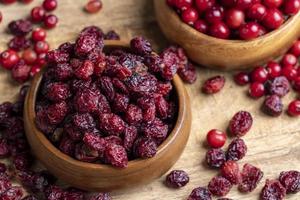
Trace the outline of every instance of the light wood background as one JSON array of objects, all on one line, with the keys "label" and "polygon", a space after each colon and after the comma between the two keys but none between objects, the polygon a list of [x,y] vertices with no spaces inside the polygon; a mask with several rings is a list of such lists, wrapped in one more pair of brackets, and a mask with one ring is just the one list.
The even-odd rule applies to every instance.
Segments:
[{"label": "light wood background", "polygon": [[[265,115],[259,110],[263,99],[253,100],[247,97],[247,87],[238,87],[232,80],[232,74],[198,68],[198,79],[195,84],[186,86],[191,97],[193,120],[191,134],[188,144],[182,156],[172,169],[184,169],[190,174],[190,183],[184,188],[176,190],[166,188],[163,184],[164,176],[148,185],[124,191],[112,192],[113,200],[185,200],[193,188],[200,186],[206,186],[209,181],[218,172],[207,168],[202,164],[206,150],[204,143],[207,131],[213,128],[225,130],[229,121],[233,114],[240,110],[250,111],[254,117],[253,128],[244,138],[248,146],[248,154],[239,164],[248,162],[260,167],[265,173],[263,180],[256,190],[250,194],[240,194],[235,187],[227,196],[235,200],[249,200],[258,199],[260,191],[266,178],[272,179],[277,177],[281,171],[295,169],[300,170],[300,127],[298,118],[292,118],[284,114],[277,118],[272,118]],[[59,0],[59,7],[55,12],[59,18],[59,24],[57,28],[48,32],[48,40],[53,49],[63,42],[73,40],[78,32],[84,27],[90,25],[98,25],[105,31],[113,29],[120,33],[122,39],[129,39],[136,35],[144,35],[152,41],[157,50],[166,46],[167,42],[156,23],[153,8],[153,2],[149,0],[103,0],[104,6],[100,13],[93,15],[85,14],[82,9],[87,0]],[[9,21],[27,16],[33,6],[40,3],[40,0],[35,0],[30,4],[25,6],[19,3],[7,6],[0,5],[0,9],[4,18],[0,26],[0,51],[5,50],[7,42],[11,36],[4,33]],[[12,82],[9,73],[0,69],[0,102],[15,99],[19,86]],[[208,96],[201,93],[201,86],[204,80],[209,77],[218,74],[226,75],[226,85],[220,93]],[[283,99],[286,106],[297,95],[293,92]],[[300,194],[286,197],[288,199],[300,199]]]}]

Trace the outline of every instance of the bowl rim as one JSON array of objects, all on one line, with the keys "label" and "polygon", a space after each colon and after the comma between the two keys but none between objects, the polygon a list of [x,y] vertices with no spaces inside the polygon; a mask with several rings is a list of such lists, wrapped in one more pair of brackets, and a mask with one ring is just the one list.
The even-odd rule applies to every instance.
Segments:
[{"label": "bowl rim", "polygon": [[[67,155],[62,152],[52,144],[44,134],[36,127],[35,122],[36,114],[35,109],[36,99],[40,86],[43,76],[44,70],[41,70],[33,79],[28,92],[26,99],[26,104],[25,108],[28,116],[28,121],[32,123],[33,129],[30,134],[33,134],[43,145],[48,151],[52,152],[52,154],[71,165],[77,166],[77,167],[93,169],[93,170],[112,171],[118,172],[120,171],[129,173],[133,171],[132,170],[146,167],[151,164],[154,159],[160,157],[170,144],[176,139],[178,134],[182,134],[180,130],[185,119],[185,113],[189,111],[186,108],[185,104],[189,102],[185,99],[186,93],[183,83],[177,74],[172,81],[172,83],[176,92],[176,96],[178,103],[178,113],[176,122],[174,127],[162,144],[159,145],[156,155],[152,158],[142,159],[141,158],[130,161],[129,160],[126,168],[117,168],[109,165],[103,164],[90,163],[77,160]],[[124,48],[129,48],[129,43],[124,41],[105,40],[105,46],[108,46]],[[28,100],[31,99],[32,101]]]},{"label": "bowl rim", "polygon": [[191,26],[185,23],[181,20],[179,16],[174,9],[169,6],[165,0],[154,0],[157,1],[163,1],[162,5],[165,7],[161,7],[165,10],[165,12],[169,14],[171,19],[177,20],[173,23],[177,23],[182,24],[183,31],[187,32],[191,32],[192,34],[205,39],[209,41],[214,41],[223,44],[235,44],[239,45],[242,44],[246,44],[251,45],[253,42],[253,45],[258,42],[262,40],[264,40],[272,36],[276,37],[276,35],[280,33],[282,31],[287,28],[292,21],[297,20],[296,18],[300,17],[300,11],[296,14],[291,16],[286,20],[284,22],[279,28],[271,31],[264,35],[254,39],[249,40],[245,40],[237,39],[236,40],[232,39],[223,39],[214,37],[200,32],[195,29]]}]

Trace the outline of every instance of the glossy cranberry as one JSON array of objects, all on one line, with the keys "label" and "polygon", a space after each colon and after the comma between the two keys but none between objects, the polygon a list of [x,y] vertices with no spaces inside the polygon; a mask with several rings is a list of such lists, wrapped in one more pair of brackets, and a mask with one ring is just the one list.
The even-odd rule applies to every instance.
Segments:
[{"label": "glossy cranberry", "polygon": [[12,67],[18,63],[19,59],[20,59],[18,55],[15,51],[11,50],[5,50],[5,51],[1,53],[0,58],[0,62],[2,67],[6,69],[12,69]]},{"label": "glossy cranberry", "polygon": [[252,6],[253,2],[253,0],[237,0],[236,2],[236,6],[235,4],[236,8],[243,10],[246,10]]},{"label": "glossy cranberry", "polygon": [[41,6],[37,6],[37,7],[32,8],[31,13],[31,20],[34,22],[39,22],[43,21],[43,20],[45,16],[46,12]]},{"label": "glossy cranberry", "polygon": [[33,30],[32,33],[32,39],[37,42],[38,41],[44,41],[46,37],[47,34],[45,30],[41,28],[37,28]]},{"label": "glossy cranberry", "polygon": [[261,4],[257,3],[257,4],[252,5],[247,12],[247,17],[254,20],[261,21],[262,21],[262,20],[266,14],[267,10],[265,6]]},{"label": "glossy cranberry", "polygon": [[205,18],[206,22],[210,23],[211,24],[218,23],[216,22],[221,22],[223,20],[224,16],[224,9],[222,7],[218,6],[213,6],[212,8],[208,9],[205,13]]},{"label": "glossy cranberry", "polygon": [[30,70],[30,76],[33,77],[38,73],[39,73],[42,67],[38,65],[33,65]]},{"label": "glossy cranberry", "polygon": [[217,38],[224,39],[228,39],[230,35],[230,31],[228,27],[222,22],[218,22],[216,23],[211,26],[210,25],[209,31],[210,35]]},{"label": "glossy cranberry", "polygon": [[236,9],[231,9],[227,11],[225,15],[225,21],[228,27],[234,29],[238,28],[243,24],[245,20],[245,16],[243,11]]},{"label": "glossy cranberry", "polygon": [[52,11],[56,9],[57,5],[57,0],[44,0],[43,4],[42,4],[44,9],[48,11]]},{"label": "glossy cranberry", "polygon": [[290,103],[288,107],[288,114],[292,116],[299,116],[300,114],[300,100],[295,100],[291,102]]},{"label": "glossy cranberry", "polygon": [[226,133],[222,131],[215,129],[210,130],[207,134],[207,143],[208,143],[210,147],[215,148],[221,148],[225,144],[227,137],[226,138]]},{"label": "glossy cranberry", "polygon": [[300,0],[288,0],[284,2],[284,6],[283,11],[286,15],[293,15],[297,13],[298,13],[298,12],[300,9]]},{"label": "glossy cranberry", "polygon": [[268,77],[272,79],[277,77],[281,75],[281,65],[278,63],[274,61],[269,61],[267,64],[266,69],[268,72]]},{"label": "glossy cranberry", "polygon": [[179,9],[183,11],[189,8],[193,5],[193,1],[191,0],[174,0],[174,6]]},{"label": "glossy cranberry", "polygon": [[22,54],[22,58],[23,58],[26,64],[32,64],[36,61],[37,57],[37,54],[35,53],[36,52],[30,49],[25,49],[27,50],[24,50]]},{"label": "glossy cranberry", "polygon": [[194,23],[194,28],[200,32],[203,33],[207,33],[208,31],[208,27],[207,23],[203,20],[200,19],[198,20]]},{"label": "glossy cranberry", "polygon": [[37,54],[47,53],[49,49],[49,44],[45,41],[39,41],[34,44],[34,49]]},{"label": "glossy cranberry", "polygon": [[45,61],[46,55],[46,53],[40,53],[42,54],[38,54],[36,62],[37,65],[42,66],[46,64],[46,59]]},{"label": "glossy cranberry", "polygon": [[199,12],[203,12],[210,8],[215,4],[215,0],[195,0],[195,3],[197,8]]},{"label": "glossy cranberry", "polygon": [[268,10],[263,20],[263,23],[265,27],[272,30],[275,29],[279,28],[282,25],[284,21],[284,17],[282,13],[282,12],[275,8],[273,8]]},{"label": "glossy cranberry", "polygon": [[283,2],[283,0],[263,0],[263,4],[267,6],[269,8],[279,8]]},{"label": "glossy cranberry", "polygon": [[85,10],[89,13],[96,13],[100,11],[102,7],[102,1],[100,0],[89,0],[87,4],[86,4],[84,8],[85,8]]},{"label": "glossy cranberry", "polygon": [[258,23],[254,22],[251,22],[247,23],[243,25],[239,28],[239,35],[241,39],[247,40],[254,39],[258,37],[259,37],[259,32],[260,28],[259,27],[260,25]]},{"label": "glossy cranberry", "polygon": [[45,27],[50,29],[55,27],[58,22],[58,19],[56,15],[50,14],[51,15],[47,15],[44,19],[44,23]]},{"label": "glossy cranberry", "polygon": [[297,74],[297,68],[293,66],[286,66],[282,68],[282,75],[286,77],[289,81],[293,81],[297,76],[298,72]]},{"label": "glossy cranberry", "polygon": [[264,83],[268,78],[268,74],[267,70],[263,67],[261,66],[257,66],[259,67],[254,68],[252,72],[251,73],[251,82],[257,82]]},{"label": "glossy cranberry", "polygon": [[264,84],[263,84],[259,82],[254,82],[250,84],[249,91],[249,95],[254,98],[258,98],[262,97],[265,93],[265,89]]},{"label": "glossy cranberry", "polygon": [[292,47],[290,48],[289,53],[293,54],[294,56],[299,57],[300,55],[300,40],[296,40],[298,41],[295,41]]},{"label": "glossy cranberry", "polygon": [[184,22],[191,25],[195,23],[193,22],[196,22],[198,18],[198,13],[196,9],[192,8],[189,8],[184,11],[182,13],[181,17]]},{"label": "glossy cranberry", "polygon": [[250,80],[248,73],[242,72],[237,73],[235,76],[234,74],[234,79],[235,83],[242,86],[247,84],[251,81]]},{"label": "glossy cranberry", "polygon": [[297,56],[295,56],[292,54],[285,54],[282,59],[281,62],[281,63],[283,67],[290,66],[294,66],[296,65],[298,61],[296,57]]}]

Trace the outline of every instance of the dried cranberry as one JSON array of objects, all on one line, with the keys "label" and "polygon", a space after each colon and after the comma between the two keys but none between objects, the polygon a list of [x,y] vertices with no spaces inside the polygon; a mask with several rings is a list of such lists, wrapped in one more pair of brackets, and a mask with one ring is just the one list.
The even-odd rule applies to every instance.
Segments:
[{"label": "dried cranberry", "polygon": [[197,75],[196,70],[193,64],[192,63],[188,63],[184,68],[179,68],[178,70],[178,74],[182,80],[186,82],[191,84],[195,82],[197,79]]},{"label": "dried cranberry", "polygon": [[279,180],[284,187],[286,188],[286,192],[289,193],[298,193],[300,190],[300,172],[292,170],[293,171],[288,171],[282,172],[280,173]]},{"label": "dried cranberry", "polygon": [[247,151],[247,147],[243,139],[239,138],[235,138],[229,145],[227,151],[227,155],[226,155],[228,160],[236,160],[234,161],[240,160],[244,157]]},{"label": "dried cranberry", "polygon": [[187,200],[212,200],[212,199],[211,195],[212,196],[210,192],[207,188],[202,187],[198,187],[198,188],[193,189]]},{"label": "dried cranberry", "polygon": [[142,127],[143,132],[145,136],[150,137],[154,139],[156,143],[160,144],[167,136],[168,132],[168,126],[161,121],[160,119],[156,118],[152,121],[153,122],[147,123]]},{"label": "dried cranberry", "polygon": [[111,198],[108,193],[97,193],[99,194],[95,194],[89,197],[87,200],[111,200]]},{"label": "dried cranberry", "polygon": [[79,113],[75,114],[72,118],[72,122],[74,126],[78,129],[83,131],[93,129],[95,127],[95,123],[93,117],[88,113],[80,114]]},{"label": "dried cranberry", "polygon": [[70,79],[72,76],[73,70],[71,66],[69,65],[71,64],[65,63],[60,63],[62,64],[58,64],[53,68],[54,78],[59,81],[64,81]]},{"label": "dried cranberry", "polygon": [[6,172],[7,170],[7,168],[5,164],[0,162],[0,174],[2,174]]},{"label": "dried cranberry", "polygon": [[166,180],[166,185],[169,187],[175,188],[179,188],[185,186],[189,181],[189,177],[187,173],[185,171],[181,170],[173,170],[167,175]]},{"label": "dried cranberry", "polygon": [[137,128],[136,128],[133,126],[128,126],[130,127],[126,127],[124,133],[124,138],[123,145],[127,152],[130,152],[136,139],[138,135]]},{"label": "dried cranberry", "polygon": [[118,34],[113,30],[111,30],[107,32],[104,37],[105,40],[120,40],[120,38],[119,34]]},{"label": "dried cranberry", "polygon": [[110,113],[112,114],[101,114],[99,117],[99,128],[103,131],[109,135],[120,135],[125,129],[125,122],[117,115]]},{"label": "dried cranberry", "polygon": [[0,196],[1,198],[1,194],[5,192],[7,190],[12,187],[12,183],[11,182],[8,178],[4,177],[0,177]]},{"label": "dried cranberry", "polygon": [[102,1],[100,0],[89,0],[87,4],[86,4],[84,8],[85,8],[85,10],[89,13],[96,13],[100,11],[102,7]]},{"label": "dried cranberry", "polygon": [[7,141],[7,140],[2,138],[1,140],[0,138],[0,158],[5,158],[9,156],[10,152],[9,147]]},{"label": "dried cranberry", "polygon": [[38,200],[38,198],[33,195],[28,195],[30,196],[27,196],[21,199],[24,200]]},{"label": "dried cranberry", "polygon": [[12,69],[12,78],[16,81],[20,83],[24,83],[25,82],[29,79],[30,67],[30,66],[21,61],[19,63],[15,65]]},{"label": "dried cranberry", "polygon": [[17,186],[14,186],[8,189],[0,195],[0,199],[7,200],[17,200],[22,198],[23,194],[22,188]]},{"label": "dried cranberry", "polygon": [[140,36],[138,37],[133,38],[130,42],[130,44],[132,51],[136,53],[136,54],[145,55],[150,54],[152,52],[152,48],[150,42],[148,41],[144,38]]},{"label": "dried cranberry", "polygon": [[62,199],[62,198],[64,194],[64,192],[60,187],[53,185],[54,186],[50,186],[47,188],[46,189],[44,193],[47,200],[55,200]]},{"label": "dried cranberry", "polygon": [[100,84],[100,88],[102,93],[107,97],[109,101],[112,101],[113,100],[115,96],[115,92],[112,81],[110,77],[104,76],[106,77],[101,77]]},{"label": "dried cranberry", "polygon": [[88,34],[84,34],[86,35],[81,35],[77,40],[75,46],[75,51],[76,55],[81,56],[87,56],[93,49],[98,48],[102,49],[103,45],[103,40],[102,36],[100,40],[96,37],[94,35]]},{"label": "dried cranberry", "polygon": [[129,104],[130,99],[129,98],[127,95],[123,95],[123,94],[116,93],[113,103],[113,106],[112,106],[116,112],[124,112],[126,111]]},{"label": "dried cranberry", "polygon": [[75,142],[67,137],[63,137],[63,139],[61,141],[59,145],[59,149],[64,153],[72,157],[73,157],[75,148]]},{"label": "dried cranberry", "polygon": [[274,80],[270,81],[267,82],[267,87],[266,85],[269,94],[273,95],[274,94],[280,96],[278,97],[282,97],[286,95],[290,90],[290,86],[289,82],[287,78],[283,76],[279,76],[279,77],[274,78]]},{"label": "dried cranberry", "polygon": [[280,97],[276,95],[269,95],[271,96],[267,96],[263,104],[263,108],[264,112],[268,114],[268,115],[275,116],[275,117],[280,115],[282,113],[283,109],[283,104]]},{"label": "dried cranberry", "polygon": [[20,51],[28,48],[32,45],[32,42],[28,39],[24,38],[26,37],[21,36],[19,37],[17,36],[13,38],[9,41],[8,46],[11,49],[16,51]]},{"label": "dried cranberry", "polygon": [[242,192],[251,192],[256,188],[263,176],[263,172],[258,168],[248,163],[243,166],[243,169],[241,173],[241,180],[239,184],[238,189]]},{"label": "dried cranberry", "polygon": [[103,152],[105,149],[106,145],[106,141],[98,135],[92,133],[86,132],[88,133],[85,133],[83,140],[86,146],[88,146],[90,148],[99,152]]},{"label": "dried cranberry", "polygon": [[9,23],[8,27],[10,31],[13,35],[20,36],[24,36],[28,34],[28,33],[32,31],[32,23],[28,20],[22,19],[18,19],[20,20],[13,21]]},{"label": "dried cranberry", "polygon": [[58,102],[63,101],[67,99],[71,96],[70,89],[68,85],[64,83],[60,83],[56,82],[57,83],[50,83],[50,84],[46,86],[46,97],[50,100],[56,102]]},{"label": "dried cranberry", "polygon": [[222,166],[226,161],[226,157],[225,152],[221,149],[211,149],[207,151],[206,156],[206,162],[208,165],[209,166],[214,168],[218,168]]},{"label": "dried cranberry", "polygon": [[68,111],[68,108],[66,102],[62,101],[61,102],[50,105],[47,109],[47,118],[49,123],[55,125],[56,125],[62,122],[64,119]]},{"label": "dried cranberry", "polygon": [[222,165],[221,172],[222,176],[229,180],[232,184],[238,184],[240,181],[240,173],[238,163],[236,161],[232,161],[230,160],[226,162]]},{"label": "dried cranberry", "polygon": [[74,98],[74,105],[76,110],[81,113],[89,112],[93,112],[97,111],[99,102],[99,96],[96,91],[91,90],[87,88],[86,90],[81,90],[77,92]]},{"label": "dried cranberry", "polygon": [[286,195],[286,189],[282,186],[280,182],[276,180],[267,180],[265,185],[262,190],[261,195],[261,200],[268,200],[270,199],[283,200]]},{"label": "dried cranberry", "polygon": [[232,134],[240,137],[245,135],[250,129],[252,125],[253,121],[253,119],[250,113],[246,111],[239,111],[233,116],[229,123],[229,129]]},{"label": "dried cranberry", "polygon": [[134,155],[138,158],[149,158],[154,157],[157,151],[157,146],[155,142],[151,138],[145,137],[140,137],[134,142],[133,151]]},{"label": "dried cranberry", "polygon": [[120,168],[122,168],[127,167],[128,161],[128,159],[126,151],[124,147],[119,145],[114,144],[110,144],[105,150],[105,158],[109,164],[110,163],[113,166]]},{"label": "dried cranberry", "polygon": [[59,63],[66,63],[69,59],[70,54],[69,56],[69,54],[60,50],[51,50],[53,51],[49,51],[46,55],[46,60],[50,63],[58,64]]},{"label": "dried cranberry", "polygon": [[143,76],[136,74],[133,75],[127,79],[125,83],[129,91],[140,96],[147,95],[148,95],[156,91],[157,85],[157,79],[153,76],[148,74],[148,75]]},{"label": "dried cranberry", "polygon": [[225,78],[222,76],[214,76],[216,77],[212,77],[205,81],[205,82],[202,87],[202,91],[207,94],[211,94],[219,92],[224,86],[225,84]]},{"label": "dried cranberry", "polygon": [[232,187],[232,183],[231,185],[230,181],[223,177],[219,176],[215,177],[210,181],[208,185],[208,189],[213,195],[220,196],[226,196],[224,195],[228,194]]}]

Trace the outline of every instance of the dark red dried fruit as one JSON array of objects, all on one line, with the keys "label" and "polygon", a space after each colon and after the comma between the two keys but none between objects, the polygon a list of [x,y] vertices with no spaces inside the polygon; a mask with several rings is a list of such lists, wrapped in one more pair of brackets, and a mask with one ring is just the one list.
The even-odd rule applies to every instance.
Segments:
[{"label": "dark red dried fruit", "polygon": [[190,84],[194,83],[197,79],[197,75],[195,66],[191,63],[189,63],[183,68],[179,68],[178,70],[178,74],[183,81]]},{"label": "dark red dried fruit", "polygon": [[240,160],[245,156],[247,151],[247,147],[243,139],[239,138],[235,138],[229,145],[227,151],[227,155],[226,155],[228,160],[236,160],[234,161]]},{"label": "dark red dried fruit", "polygon": [[73,157],[75,149],[75,147],[76,143],[74,141],[67,137],[63,137],[60,143],[59,148],[62,152],[72,157]]},{"label": "dark red dried fruit", "polygon": [[64,119],[68,111],[68,107],[66,103],[67,102],[62,101],[61,102],[53,104],[49,106],[48,105],[47,112],[47,118],[49,123],[55,125],[56,125],[62,122]]},{"label": "dark red dried fruit", "polygon": [[15,37],[10,40],[8,44],[8,46],[11,50],[12,49],[16,51],[20,51],[28,48],[32,45],[32,42],[28,39],[24,38],[26,37],[20,36],[22,37]]},{"label": "dark red dried fruit", "polygon": [[30,196],[27,196],[21,199],[24,200],[38,200],[38,198],[32,195],[28,195]]},{"label": "dark red dried fruit", "polygon": [[289,193],[298,193],[300,190],[300,173],[299,171],[291,170],[293,171],[289,171],[281,172],[279,178],[280,183],[286,188],[286,192]]},{"label": "dark red dried fruit", "polygon": [[286,189],[282,186],[280,182],[276,180],[267,180],[265,185],[262,190],[260,199],[263,200],[271,200],[269,199],[283,200],[286,195]]},{"label": "dark red dried fruit", "polygon": [[13,67],[11,73],[12,71],[12,78],[16,81],[20,83],[22,83],[26,82],[29,78],[30,69],[31,67],[23,62],[20,61],[20,62]]},{"label": "dark red dried fruit", "polygon": [[138,74],[134,74],[134,75],[128,78],[125,83],[129,91],[140,96],[146,96],[151,94],[156,91],[157,87],[157,78],[149,74],[144,76],[142,76]]},{"label": "dark red dried fruit", "polygon": [[198,188],[193,189],[187,200],[212,200],[212,199],[211,195],[212,196],[210,192],[207,188],[202,187],[198,187]]},{"label": "dark red dried fruit", "polygon": [[157,151],[157,146],[155,142],[150,138],[146,137],[139,137],[135,142],[133,147],[133,151],[134,155],[138,158],[149,158],[154,157]]},{"label": "dark red dried fruit", "polygon": [[1,194],[7,190],[12,187],[12,183],[11,182],[8,178],[3,176],[3,178],[1,175],[0,180],[0,194]]},{"label": "dark red dried fruit", "polygon": [[271,96],[267,96],[263,104],[263,109],[265,113],[271,116],[278,116],[282,113],[283,109],[283,104],[280,97],[277,95],[269,95]]},{"label": "dark red dried fruit", "polygon": [[9,156],[10,152],[8,144],[6,139],[2,138],[0,140],[0,158],[5,158]]},{"label": "dark red dried fruit", "polygon": [[76,42],[75,47],[75,52],[79,57],[83,57],[88,55],[88,54],[92,52],[93,49],[98,48],[102,49],[103,47],[103,38],[101,37],[96,37],[95,35],[89,34],[83,34],[81,35],[80,35]]},{"label": "dark red dried fruit", "polygon": [[234,115],[230,121],[229,125],[229,129],[231,133],[235,136],[241,137],[245,135],[250,129],[252,125],[253,121],[253,119],[250,113],[246,111],[239,111]]},{"label": "dark red dried fruit", "polygon": [[107,97],[109,101],[113,101],[113,100],[115,96],[115,92],[112,81],[110,77],[101,77],[100,84],[100,88],[102,93]]},{"label": "dark red dried fruit", "polygon": [[96,126],[93,118],[89,113],[86,113],[82,114],[75,114],[72,118],[72,122],[74,126],[78,129],[82,131],[84,131],[92,129]]},{"label": "dark red dried fruit", "polygon": [[22,153],[24,154],[19,154],[13,157],[13,161],[14,167],[18,170],[24,171],[25,170],[29,169],[30,165],[31,167],[32,161],[32,157],[27,153]]},{"label": "dark red dried fruit", "polygon": [[126,111],[129,104],[130,99],[129,98],[127,95],[123,95],[123,94],[116,93],[113,103],[113,106],[112,106],[116,113],[117,112],[124,112]]},{"label": "dark red dried fruit", "polygon": [[128,161],[128,159],[126,151],[124,147],[119,145],[114,144],[110,144],[105,150],[105,158],[107,162],[111,164],[111,165],[119,168],[123,168],[127,167]]},{"label": "dark red dried fruit", "polygon": [[238,189],[242,192],[251,192],[256,188],[263,176],[263,172],[258,168],[250,164],[246,163],[243,167],[243,169],[241,173],[241,180],[239,184]]},{"label": "dark red dried fruit", "polygon": [[111,198],[108,193],[97,193],[99,194],[95,194],[88,198],[87,200],[111,200]]},{"label": "dark red dried fruit", "polygon": [[1,194],[0,195],[0,199],[7,200],[17,200],[22,198],[23,194],[22,188],[17,186],[14,186],[10,188]]},{"label": "dark red dried fruit", "polygon": [[54,102],[58,102],[66,100],[71,96],[70,89],[68,84],[56,82],[57,83],[50,83],[50,84],[46,86],[46,97],[50,100]]},{"label": "dark red dried fruit", "polygon": [[169,187],[175,188],[179,188],[185,186],[189,181],[189,177],[187,173],[185,171],[181,170],[173,170],[167,175],[166,180],[166,185]]},{"label": "dark red dried fruit", "polygon": [[79,79],[88,80],[90,77],[94,72],[94,65],[91,61],[87,60],[83,62],[82,65],[75,69],[74,72],[75,76]]},{"label": "dark red dried fruit", "polygon": [[280,76],[275,78],[271,81],[267,82],[266,88],[267,88],[268,93],[272,95],[272,94],[279,95],[277,96],[282,97],[286,95],[290,90],[290,86],[289,82],[287,78],[283,76]]},{"label": "dark red dried fruit", "polygon": [[152,122],[145,124],[142,129],[145,136],[150,137],[155,140],[156,143],[159,144],[167,137],[168,131],[168,126],[161,121],[160,119],[156,118],[155,118]]},{"label": "dark red dried fruit", "polygon": [[6,172],[7,170],[7,168],[5,164],[0,162],[0,174],[2,174]]},{"label": "dark red dried fruit", "polygon": [[51,50],[53,51],[49,51],[46,55],[46,58],[47,62],[56,64],[61,63],[67,63],[65,62],[69,61],[70,55],[67,53],[61,50]]},{"label": "dark red dried fruit", "polygon": [[226,162],[222,165],[221,172],[222,176],[229,180],[232,184],[238,184],[240,180],[240,174],[239,167],[236,161],[232,161],[230,160]]},{"label": "dark red dried fruit", "polygon": [[124,133],[124,142],[123,144],[124,148],[128,151],[126,152],[130,152],[133,146],[134,142],[136,139],[138,135],[137,128],[133,126],[128,126],[130,127],[126,127]]},{"label": "dark red dried fruit", "polygon": [[223,177],[219,176],[215,177],[210,181],[208,185],[208,189],[213,195],[220,196],[226,196],[224,195],[228,194],[232,187],[232,183],[231,185],[230,181]]},{"label": "dark red dried fruit", "polygon": [[103,131],[109,135],[120,135],[125,129],[125,122],[117,115],[110,113],[112,114],[101,114],[99,117],[99,128]]},{"label": "dark red dried fruit", "polygon": [[205,81],[204,85],[203,83],[202,91],[207,94],[213,94],[218,92],[224,87],[225,83],[225,77],[221,76],[214,76],[216,77],[212,77]]},{"label": "dark red dried fruit", "polygon": [[74,106],[77,111],[81,113],[89,112],[93,112],[97,111],[99,102],[99,96],[96,91],[86,88],[86,90],[81,90],[77,92],[74,98]]},{"label": "dark red dried fruit", "polygon": [[60,187],[53,185],[54,186],[49,186],[45,191],[44,193],[47,200],[57,200],[62,198],[64,194],[64,192]]},{"label": "dark red dried fruit", "polygon": [[212,167],[217,168],[221,167],[226,161],[226,157],[225,152],[221,149],[211,149],[207,151],[206,156],[206,162],[208,165],[208,166]]},{"label": "dark red dried fruit", "polygon": [[138,37],[133,38],[130,42],[130,44],[132,51],[136,53],[136,54],[145,55],[150,54],[152,52],[152,48],[150,42],[148,41],[144,38],[140,36]]},{"label": "dark red dried fruit", "polygon": [[118,34],[113,30],[111,30],[107,32],[104,37],[105,40],[120,40],[120,38],[119,34]]},{"label": "dark red dried fruit", "polygon": [[9,23],[8,27],[10,31],[13,35],[20,36],[24,36],[28,34],[28,33],[32,31],[32,24],[29,20],[19,19],[20,20],[13,21]]}]

